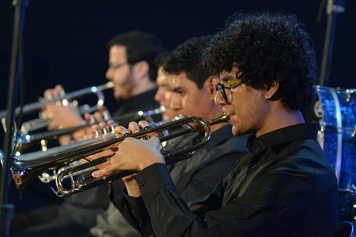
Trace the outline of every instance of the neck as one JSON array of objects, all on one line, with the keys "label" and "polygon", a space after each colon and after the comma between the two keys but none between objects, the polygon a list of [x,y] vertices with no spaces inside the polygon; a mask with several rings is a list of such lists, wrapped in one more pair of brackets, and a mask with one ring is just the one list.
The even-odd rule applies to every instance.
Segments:
[{"label": "neck", "polygon": [[[257,137],[269,132],[282,128],[298,124],[305,123],[304,118],[301,112],[299,111],[282,110],[284,111],[280,113],[275,114],[278,115],[273,117],[271,115],[269,120],[265,122],[263,127],[257,131],[256,135]],[[269,115],[265,116],[268,117],[268,116]]]},{"label": "neck", "polygon": [[148,82],[141,83],[140,86],[136,87],[132,92],[132,95],[135,96],[143,93],[153,89],[156,88],[156,83],[155,83],[151,81],[146,81]]}]

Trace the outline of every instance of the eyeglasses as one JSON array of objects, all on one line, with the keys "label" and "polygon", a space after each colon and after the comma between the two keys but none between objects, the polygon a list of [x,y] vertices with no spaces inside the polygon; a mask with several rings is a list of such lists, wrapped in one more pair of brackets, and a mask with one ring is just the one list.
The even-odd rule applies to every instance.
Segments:
[{"label": "eyeglasses", "polygon": [[225,89],[230,89],[235,88],[240,85],[242,84],[241,80],[236,79],[234,80],[230,80],[222,82],[224,83],[219,83],[216,85],[216,89],[219,94],[225,103],[230,103],[228,99],[228,97],[226,93]]},{"label": "eyeglasses", "polygon": [[220,83],[219,83],[216,85],[216,89],[220,96],[226,104],[227,102],[228,104],[228,100],[227,95],[225,91],[224,85]]},{"label": "eyeglasses", "polygon": [[123,63],[121,63],[109,65],[109,68],[113,70],[117,69],[125,65],[129,64],[131,63],[125,62]]}]

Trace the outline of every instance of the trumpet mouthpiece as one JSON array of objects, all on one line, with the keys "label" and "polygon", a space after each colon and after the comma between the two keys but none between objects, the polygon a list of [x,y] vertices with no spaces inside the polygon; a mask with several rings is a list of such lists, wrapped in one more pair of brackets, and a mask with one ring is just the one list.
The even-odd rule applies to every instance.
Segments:
[{"label": "trumpet mouthpiece", "polygon": [[218,117],[214,119],[209,121],[209,125],[211,125],[209,126],[221,123],[228,123],[230,118],[229,114],[225,113],[224,113]]}]

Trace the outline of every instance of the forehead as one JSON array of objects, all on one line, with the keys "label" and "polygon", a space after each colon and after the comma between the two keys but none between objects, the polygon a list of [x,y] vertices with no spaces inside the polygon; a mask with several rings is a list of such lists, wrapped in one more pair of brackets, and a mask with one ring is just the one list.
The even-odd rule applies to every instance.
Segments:
[{"label": "forehead", "polygon": [[161,67],[160,69],[159,67],[156,80],[156,84],[159,86],[161,86],[170,87],[172,83],[172,81],[171,76],[163,71]]},{"label": "forehead", "polygon": [[176,75],[171,75],[171,81],[172,89],[189,89],[197,87],[196,83],[191,80],[188,79],[185,73],[181,73]]},{"label": "forehead", "polygon": [[237,79],[236,76],[237,72],[239,71],[238,68],[234,67],[233,68],[231,71],[227,71],[225,70],[220,73],[219,77],[221,81],[222,82],[226,82],[232,79]]},{"label": "forehead", "polygon": [[113,60],[126,59],[126,48],[123,46],[117,45],[115,45],[110,48],[109,53],[110,60]]},{"label": "forehead", "polygon": [[234,70],[228,71],[222,71],[219,76],[220,81],[224,86],[229,87],[233,85],[236,85],[236,83],[241,83],[241,80],[237,74],[239,73],[239,71],[236,67],[232,69]]}]

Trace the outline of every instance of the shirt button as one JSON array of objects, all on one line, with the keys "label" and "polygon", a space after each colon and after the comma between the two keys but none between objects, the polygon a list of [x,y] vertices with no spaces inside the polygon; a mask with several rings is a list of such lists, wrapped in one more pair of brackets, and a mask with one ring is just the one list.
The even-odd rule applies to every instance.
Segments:
[{"label": "shirt button", "polygon": [[142,187],[143,186],[145,185],[145,182],[143,181],[141,181],[138,185]]}]

